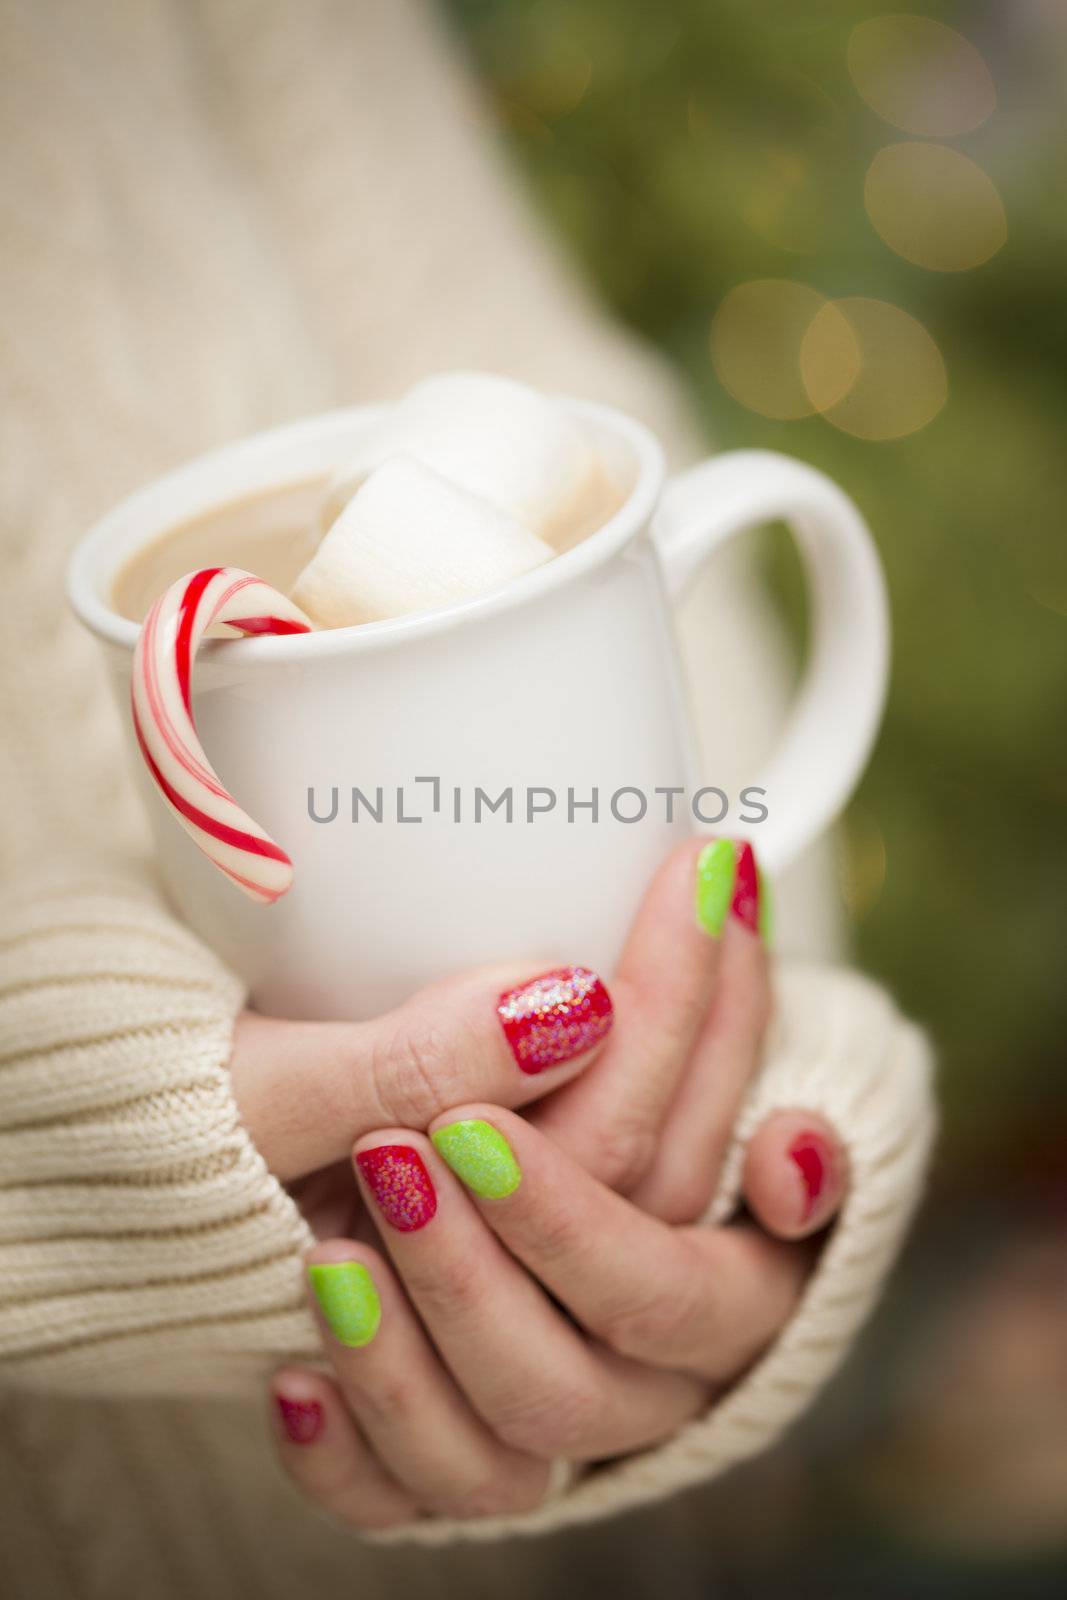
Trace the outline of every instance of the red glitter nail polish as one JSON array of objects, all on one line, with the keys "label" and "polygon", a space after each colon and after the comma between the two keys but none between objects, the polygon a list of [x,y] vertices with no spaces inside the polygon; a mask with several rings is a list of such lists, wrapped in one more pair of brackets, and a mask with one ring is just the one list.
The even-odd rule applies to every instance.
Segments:
[{"label": "red glitter nail polish", "polygon": [[585,1052],[609,1032],[613,1022],[613,1007],[610,995],[598,976],[587,968],[575,967],[558,968],[500,995],[496,1008],[508,1042],[520,1070],[533,1075]]},{"label": "red glitter nail polish", "polygon": [[292,1443],[304,1445],[312,1443],[321,1433],[324,1422],[324,1410],[319,1400],[294,1400],[277,1393],[274,1398],[281,1423],[288,1438]]},{"label": "red glitter nail polish", "polygon": [[740,842],[737,848],[735,883],[731,909],[732,915],[753,932],[759,934],[759,877],[754,853],[749,842]]},{"label": "red glitter nail polish", "polygon": [[413,1232],[425,1226],[436,1213],[436,1193],[430,1176],[419,1154],[414,1148],[401,1145],[382,1145],[357,1154],[356,1163],[386,1220],[398,1231]]},{"label": "red glitter nail polish", "polygon": [[814,1132],[802,1133],[789,1148],[789,1155],[799,1170],[806,1193],[806,1203],[802,1220],[807,1221],[812,1215],[825,1188],[832,1169],[832,1153],[825,1138]]}]

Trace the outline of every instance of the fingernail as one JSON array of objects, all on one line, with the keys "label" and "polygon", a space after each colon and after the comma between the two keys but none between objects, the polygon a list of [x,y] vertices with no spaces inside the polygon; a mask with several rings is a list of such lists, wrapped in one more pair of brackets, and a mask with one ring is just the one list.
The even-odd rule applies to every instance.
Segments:
[{"label": "fingernail", "polygon": [[342,1344],[351,1348],[358,1348],[370,1343],[377,1333],[381,1316],[380,1302],[371,1274],[361,1262],[347,1261],[335,1263],[308,1265],[308,1275],[311,1287],[326,1323],[334,1337]]},{"label": "fingernail", "polygon": [[729,839],[715,839],[703,848],[697,861],[696,896],[696,911],[698,923],[711,937],[720,938],[731,905],[737,872],[737,862],[734,842]]},{"label": "fingernail", "polygon": [[514,1192],[521,1182],[521,1170],[509,1144],[497,1129],[481,1119],[460,1120],[431,1134],[432,1144],[454,1173],[478,1196],[484,1198],[502,1198]]},{"label": "fingernail", "polygon": [[728,913],[769,944],[771,929],[771,914],[769,893],[751,845],[746,841],[718,839],[710,842],[700,854],[697,861],[696,906],[697,920],[707,933],[716,938],[721,936]]},{"label": "fingernail", "polygon": [[324,1422],[324,1410],[319,1400],[292,1400],[280,1394],[274,1394],[276,1409],[284,1432],[292,1443],[304,1445],[312,1443],[321,1432]]},{"label": "fingernail", "polygon": [[432,1180],[418,1152],[413,1148],[401,1145],[382,1145],[357,1154],[356,1162],[386,1220],[398,1231],[413,1232],[425,1226],[435,1215],[437,1203]]},{"label": "fingernail", "polygon": [[813,1132],[800,1134],[790,1147],[789,1156],[798,1168],[805,1193],[804,1209],[801,1220],[806,1222],[814,1213],[829,1184],[834,1164],[833,1153],[827,1140],[820,1134]]},{"label": "fingernail", "polygon": [[760,878],[754,853],[750,844],[746,841],[738,843],[735,884],[730,907],[731,914],[754,933],[760,934]]},{"label": "fingernail", "polygon": [[774,934],[774,903],[770,884],[762,869],[757,864],[758,924],[758,934],[767,948],[772,947]]},{"label": "fingernail", "polygon": [[610,1031],[613,1021],[613,1005],[607,989],[595,973],[582,967],[574,966],[555,969],[500,995],[496,1009],[509,1045],[521,1071],[533,1075],[587,1051]]}]

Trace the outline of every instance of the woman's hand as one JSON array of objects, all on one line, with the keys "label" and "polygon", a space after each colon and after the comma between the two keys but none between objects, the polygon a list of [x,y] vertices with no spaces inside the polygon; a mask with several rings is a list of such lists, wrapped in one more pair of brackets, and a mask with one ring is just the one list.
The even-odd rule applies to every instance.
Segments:
[{"label": "woman's hand", "polygon": [[233,1092],[245,1126],[272,1173],[285,1184],[325,1174],[331,1188],[337,1162],[344,1162],[346,1180],[354,1197],[348,1163],[354,1139],[386,1122],[424,1127],[445,1108],[473,1097],[516,1108],[569,1082],[594,1060],[613,1024],[611,997],[594,973],[582,968],[559,969],[530,981],[530,974],[504,966],[472,972],[429,986],[396,1010],[364,1023],[280,1021],[247,1010],[238,1020],[230,1069]]},{"label": "woman's hand", "polygon": [[376,1218],[392,1264],[371,1246],[340,1239],[316,1247],[309,1274],[336,1380],[295,1369],[275,1377],[283,1460],[300,1485],[329,1510],[363,1527],[385,1526],[420,1514],[473,1516],[534,1506],[545,1493],[551,1459],[593,1460],[645,1446],[675,1430],[748,1366],[788,1319],[810,1263],[811,1246],[800,1243],[831,1218],[843,1194],[846,1162],[830,1128],[802,1111],[778,1113],[758,1130],[747,1151],[743,1191],[755,1221],[725,1229],[688,1226],[707,1207],[741,1096],[755,1064],[768,1009],[767,957],[758,933],[758,881],[736,857],[691,844],[675,853],[657,875],[636,922],[613,983],[618,1025],[587,1073],[522,1119],[493,1104],[469,1105],[431,1120],[432,1142],[409,1128],[383,1127],[356,1142],[355,1164],[369,1213]]}]

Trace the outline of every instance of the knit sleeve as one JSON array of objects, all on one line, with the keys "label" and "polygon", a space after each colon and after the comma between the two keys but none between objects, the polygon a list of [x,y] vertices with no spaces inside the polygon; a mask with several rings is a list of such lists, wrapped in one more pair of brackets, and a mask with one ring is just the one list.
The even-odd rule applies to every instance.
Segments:
[{"label": "knit sleeve", "polygon": [[270,1175],[239,1121],[227,1074],[234,1018],[244,999],[238,979],[164,910],[147,878],[94,872],[23,882],[0,905],[0,1383],[95,1394],[253,1392],[279,1358],[312,1356],[318,1343],[304,1302],[301,1261],[311,1239],[292,1201]]},{"label": "knit sleeve", "polygon": [[711,1478],[768,1447],[807,1407],[844,1359],[859,1328],[872,1310],[896,1257],[919,1197],[935,1130],[930,1050],[922,1032],[901,1017],[886,994],[875,984],[847,970],[789,962],[778,971],[775,1020],[769,1032],[762,1065],[737,1123],[716,1197],[705,1221],[725,1221],[736,1209],[745,1147],[757,1127],[774,1111],[795,1108],[821,1113],[835,1128],[850,1157],[850,1182],[846,1199],[793,1317],[764,1356],[702,1415],[656,1447],[581,1472],[557,1471],[547,1501],[532,1513],[475,1521],[429,1521],[375,1534],[374,1541],[432,1543],[541,1533],[623,1512]]},{"label": "knit sleeve", "polygon": [[[256,1395],[279,1361],[321,1361],[318,1339],[304,1299],[302,1260],[312,1238],[289,1197],[270,1175],[240,1123],[227,1076],[233,1021],[244,997],[237,979],[163,908],[147,878],[25,882],[0,909],[0,1383],[88,1394]],[[821,1112],[836,1129],[851,1159],[849,1193],[796,1312],[771,1349],[710,1409],[659,1446],[577,1473],[558,1471],[551,1496],[532,1514],[465,1522],[434,1519],[372,1536],[382,1542],[436,1542],[542,1532],[624,1511],[711,1477],[771,1444],[839,1366],[891,1268],[919,1194],[934,1130],[928,1045],[876,985],[849,972],[788,963],[778,973],[776,1013],[761,1067],[738,1121],[709,1222],[723,1220],[735,1209],[746,1141],[771,1111],[793,1107]]]}]

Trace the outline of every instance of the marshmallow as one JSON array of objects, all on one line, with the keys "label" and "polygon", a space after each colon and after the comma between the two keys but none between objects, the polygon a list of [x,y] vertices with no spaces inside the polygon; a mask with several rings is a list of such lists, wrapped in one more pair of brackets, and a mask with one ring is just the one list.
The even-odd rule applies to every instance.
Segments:
[{"label": "marshmallow", "polygon": [[414,459],[398,455],[370,473],[323,538],[317,552],[298,577],[291,592],[293,601],[321,628],[348,626],[444,605],[494,589],[551,558],[556,552],[527,528]]},{"label": "marshmallow", "polygon": [[543,537],[566,545],[593,526],[607,489],[598,459],[578,423],[561,406],[526,385],[501,376],[477,373],[448,373],[425,379],[410,390],[360,445],[356,457],[341,470],[328,487],[323,505],[323,523],[328,528],[369,470],[394,454],[410,455]]}]

